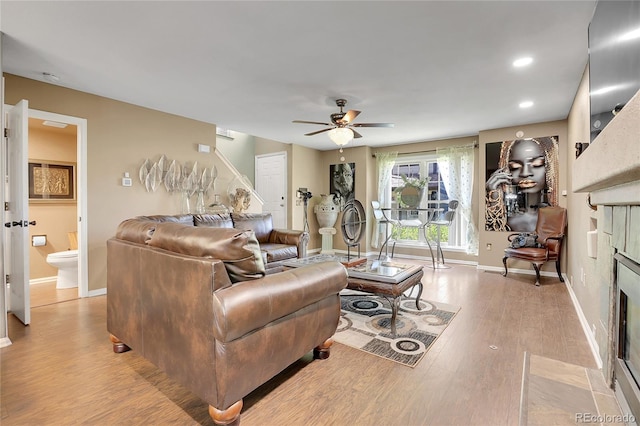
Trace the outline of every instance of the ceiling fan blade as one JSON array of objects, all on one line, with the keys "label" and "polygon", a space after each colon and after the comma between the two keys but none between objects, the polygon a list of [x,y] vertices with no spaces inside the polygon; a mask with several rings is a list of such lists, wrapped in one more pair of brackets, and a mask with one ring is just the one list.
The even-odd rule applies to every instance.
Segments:
[{"label": "ceiling fan blade", "polygon": [[342,119],[343,122],[347,123],[351,123],[361,112],[356,110],[349,110]]},{"label": "ceiling fan blade", "polygon": [[325,132],[330,130],[333,128],[328,128],[313,132],[311,132],[304,135],[306,136],[310,136]]},{"label": "ceiling fan blade", "polygon": [[361,134],[356,131],[352,129],[351,128],[352,132],[353,130],[354,138],[361,138],[362,136]]},{"label": "ceiling fan blade", "polygon": [[352,127],[384,127],[391,128],[395,127],[393,123],[357,123],[355,124],[351,124]]},{"label": "ceiling fan blade", "polygon": [[328,126],[332,126],[332,124],[331,123],[319,122],[311,121],[297,120],[293,120],[292,123],[310,124],[323,125]]}]

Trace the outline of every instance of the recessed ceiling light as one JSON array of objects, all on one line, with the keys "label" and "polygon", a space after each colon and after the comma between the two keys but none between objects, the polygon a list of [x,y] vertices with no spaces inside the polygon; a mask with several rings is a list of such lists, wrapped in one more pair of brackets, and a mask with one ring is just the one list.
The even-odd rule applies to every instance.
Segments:
[{"label": "recessed ceiling light", "polygon": [[529,65],[533,62],[533,59],[530,57],[523,57],[514,61],[512,64],[515,67],[523,67]]},{"label": "recessed ceiling light", "polygon": [[52,127],[61,128],[66,128],[67,126],[67,124],[54,121],[47,120],[42,122],[43,125]]},{"label": "recessed ceiling light", "polygon": [[519,104],[520,109],[521,108],[528,108],[533,106],[535,104],[531,101],[524,101]]}]

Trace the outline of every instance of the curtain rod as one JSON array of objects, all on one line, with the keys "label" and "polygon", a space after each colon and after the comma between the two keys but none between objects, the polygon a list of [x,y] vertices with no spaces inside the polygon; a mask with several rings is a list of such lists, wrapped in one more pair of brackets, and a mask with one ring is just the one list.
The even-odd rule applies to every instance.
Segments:
[{"label": "curtain rod", "polygon": [[[406,152],[398,153],[399,157],[401,155],[409,155],[418,154],[433,153],[437,152],[437,149],[433,149],[429,150],[415,151],[410,152]],[[472,144],[473,148],[478,148],[479,144],[475,142]],[[452,146],[451,148],[455,148],[469,146],[467,145],[460,145],[456,146]],[[372,153],[372,157],[376,158],[376,153]]]}]

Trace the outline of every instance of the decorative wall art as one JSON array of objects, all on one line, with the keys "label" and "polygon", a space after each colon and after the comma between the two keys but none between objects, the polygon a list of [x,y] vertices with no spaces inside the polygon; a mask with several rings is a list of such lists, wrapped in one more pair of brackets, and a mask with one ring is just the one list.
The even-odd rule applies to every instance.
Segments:
[{"label": "decorative wall art", "polygon": [[486,167],[485,230],[490,231],[499,231],[530,232],[535,230],[537,219],[537,208],[557,205],[558,143],[558,136],[551,136],[490,143],[486,145]]},{"label": "decorative wall art", "polygon": [[29,188],[29,201],[48,201],[52,202],[71,201],[76,201],[75,186],[75,163],[34,162],[28,162]]},{"label": "decorative wall art", "polygon": [[[209,190],[214,187],[217,176],[217,170],[214,164],[211,168],[199,166],[197,162],[181,164],[175,160],[170,161],[165,155],[161,155],[157,162],[152,162],[148,159],[144,160],[139,170],[139,178],[142,185],[146,188],[147,192],[154,192],[163,185],[168,193],[180,193],[182,197],[182,213],[205,213],[206,207],[205,199]],[[197,196],[195,208],[191,206],[191,199],[195,193]]]},{"label": "decorative wall art", "polygon": [[338,164],[330,165],[330,193],[333,194],[334,202],[342,211],[347,203],[355,199],[355,163],[342,163]]}]

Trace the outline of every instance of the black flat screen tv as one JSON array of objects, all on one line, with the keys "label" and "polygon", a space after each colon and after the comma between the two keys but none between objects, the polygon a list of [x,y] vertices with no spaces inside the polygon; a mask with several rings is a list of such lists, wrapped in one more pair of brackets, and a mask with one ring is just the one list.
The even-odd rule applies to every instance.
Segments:
[{"label": "black flat screen tv", "polygon": [[589,29],[589,67],[591,131],[591,143],[606,126],[613,118],[640,89],[640,0],[628,1],[607,1],[601,0],[597,3]]}]

